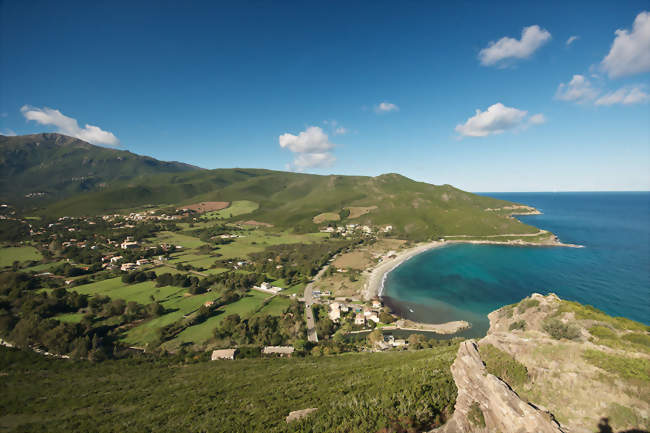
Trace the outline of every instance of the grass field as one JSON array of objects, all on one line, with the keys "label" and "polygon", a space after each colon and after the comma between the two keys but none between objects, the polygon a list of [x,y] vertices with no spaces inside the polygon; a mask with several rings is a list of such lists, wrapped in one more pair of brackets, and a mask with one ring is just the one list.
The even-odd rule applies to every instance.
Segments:
[{"label": "grass field", "polygon": [[319,233],[297,234],[286,232],[275,232],[262,229],[249,230],[241,237],[236,239],[233,243],[221,246],[217,251],[224,256],[220,257],[225,259],[229,258],[244,257],[250,253],[263,251],[268,246],[281,244],[304,243],[313,243],[327,238],[330,235],[326,233]]},{"label": "grass field", "polygon": [[29,272],[33,271],[34,272],[45,272],[49,270],[54,267],[56,267],[65,263],[65,260],[60,260],[62,261],[58,261],[46,263],[42,263],[37,265],[24,268],[24,271]]},{"label": "grass field", "polygon": [[290,298],[282,296],[275,296],[255,314],[255,316],[268,315],[275,316],[280,315],[290,306],[292,301]]},{"label": "grass field", "polygon": [[190,249],[198,247],[205,244],[205,243],[198,238],[192,236],[186,235],[180,233],[165,231],[161,231],[155,238],[157,242],[164,243],[168,243],[174,245],[179,245],[184,247],[184,249]]},{"label": "grass field", "polygon": [[0,248],[0,268],[10,266],[12,265],[14,261],[23,262],[37,260],[41,260],[42,256],[36,248],[29,246],[24,246],[22,247],[6,247]]},{"label": "grass field", "polygon": [[79,323],[85,315],[82,313],[67,313],[65,314],[60,314],[54,317],[57,320],[67,323]]},{"label": "grass field", "polygon": [[[194,432],[282,432],[286,431],[345,432],[357,431],[376,432],[398,420],[424,423],[419,430],[428,430],[436,416],[447,408],[451,410],[455,401],[456,391],[449,369],[457,350],[457,345],[415,351],[376,353],[356,353],[318,358],[249,359],[182,364],[168,360],[127,360],[96,363],[45,358],[33,353],[0,348],[0,370],[4,375],[0,384],[0,428],[5,431],[41,431],[56,432],[89,431],[98,433],[122,431]],[[284,420],[290,411],[317,406],[319,410],[303,421],[287,425]]]},{"label": "grass field", "polygon": [[255,291],[249,291],[245,297],[231,304],[226,305],[219,309],[220,314],[209,318],[205,321],[197,325],[192,326],[184,330],[175,338],[166,343],[163,347],[173,348],[178,346],[183,343],[202,344],[213,336],[213,331],[226,316],[233,314],[238,314],[242,317],[247,317],[253,314],[263,303],[270,295]]},{"label": "grass field", "polygon": [[154,281],[148,281],[131,285],[123,283],[120,277],[110,279],[74,287],[74,290],[81,294],[93,295],[98,294],[106,295],[113,299],[123,299],[127,301],[133,301],[144,304],[151,303],[151,295],[157,300],[164,300],[180,291],[180,288],[169,286],[157,288]]},{"label": "grass field", "polygon": [[247,200],[241,200],[232,202],[230,206],[222,210],[209,212],[202,215],[202,218],[210,220],[215,219],[225,219],[233,217],[250,213],[258,209],[259,208],[259,204],[255,202]]},{"label": "grass field", "polygon": [[159,328],[170,324],[182,318],[183,316],[196,310],[204,303],[218,298],[218,293],[211,292],[199,295],[189,296],[184,296],[184,289],[175,288],[177,292],[161,302],[165,309],[170,310],[170,312],[161,316],[146,322],[128,331],[124,340],[126,343],[143,346],[155,340]]}]

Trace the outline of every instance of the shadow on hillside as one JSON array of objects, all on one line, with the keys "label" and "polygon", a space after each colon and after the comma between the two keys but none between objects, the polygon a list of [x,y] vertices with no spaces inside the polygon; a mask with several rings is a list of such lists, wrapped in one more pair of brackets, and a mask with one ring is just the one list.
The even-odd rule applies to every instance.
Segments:
[{"label": "shadow on hillside", "polygon": [[[603,417],[600,421],[598,425],[598,433],[615,433],[611,426],[609,424],[609,418]],[[616,433],[650,433],[646,430],[636,429],[629,430],[622,430]]]}]

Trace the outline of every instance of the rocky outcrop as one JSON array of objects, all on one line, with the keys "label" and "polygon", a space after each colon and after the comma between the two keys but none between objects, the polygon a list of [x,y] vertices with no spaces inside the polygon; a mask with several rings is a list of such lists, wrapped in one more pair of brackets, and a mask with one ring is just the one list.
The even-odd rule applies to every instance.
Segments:
[{"label": "rocky outcrop", "polygon": [[438,433],[491,433],[495,432],[506,433],[563,433],[560,426],[549,413],[542,411],[521,399],[505,382],[493,375],[488,373],[480,357],[477,344],[472,340],[467,340],[460,345],[456,359],[451,368],[458,391],[454,414],[448,422],[442,427],[431,431]]}]

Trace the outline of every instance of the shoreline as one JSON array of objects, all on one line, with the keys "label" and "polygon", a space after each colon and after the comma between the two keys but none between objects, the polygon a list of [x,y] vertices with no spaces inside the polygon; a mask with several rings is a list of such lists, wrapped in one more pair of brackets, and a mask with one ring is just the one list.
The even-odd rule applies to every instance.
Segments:
[{"label": "shoreline", "polygon": [[378,264],[370,271],[370,275],[362,291],[362,298],[368,300],[382,295],[385,281],[388,274],[398,266],[413,257],[428,250],[442,246],[447,242],[434,241],[427,243],[418,245],[396,253],[394,258],[384,260]]},{"label": "shoreline", "polygon": [[390,259],[386,259],[378,264],[370,270],[370,275],[362,291],[362,298],[366,300],[382,296],[387,275],[397,267],[411,258],[424,252],[450,244],[479,244],[496,245],[519,246],[550,247],[580,248],[584,248],[583,245],[563,243],[555,239],[549,242],[542,243],[538,242],[529,242],[518,239],[504,241],[486,240],[478,240],[450,239],[452,240],[434,241],[418,245],[396,253],[394,258]]},{"label": "shoreline", "polygon": [[549,242],[545,243],[535,242],[529,242],[518,239],[506,241],[477,240],[465,240],[453,239],[451,240],[446,240],[445,243],[448,244],[459,244],[463,243],[468,244],[481,244],[498,245],[521,246],[550,247],[580,248],[584,248],[584,245],[574,244],[568,244],[557,241]]}]

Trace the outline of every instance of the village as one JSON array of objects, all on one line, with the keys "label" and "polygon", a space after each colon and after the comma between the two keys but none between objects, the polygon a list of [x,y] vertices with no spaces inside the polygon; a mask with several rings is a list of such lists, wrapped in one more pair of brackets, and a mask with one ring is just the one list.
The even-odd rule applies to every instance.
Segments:
[{"label": "village", "polygon": [[[94,217],[22,218],[5,205],[0,215],[27,228],[29,241],[13,242],[14,251],[32,249],[41,260],[15,261],[10,265],[14,271],[29,272],[52,287],[63,287],[89,297],[118,296],[129,302],[155,301],[165,309],[181,300],[188,305],[173,315],[178,318],[170,332],[155,338],[139,322],[125,323],[126,340],[132,348],[145,348],[144,341],[156,341],[158,346],[174,352],[187,344],[185,335],[198,334],[189,341],[195,349],[228,350],[232,352],[215,352],[214,358],[234,357],[239,347],[222,347],[237,340],[232,337],[214,339],[212,330],[232,311],[245,321],[265,313],[285,317],[283,312],[293,301],[309,312],[305,317],[293,317],[304,331],[272,340],[290,344],[262,345],[258,356],[292,356],[298,343],[300,353],[334,353],[350,350],[398,350],[408,347],[407,339],[374,333],[369,346],[367,337],[375,330],[395,329],[396,316],[378,299],[365,300],[360,295],[364,270],[381,261],[403,245],[403,241],[390,239],[391,225],[375,227],[365,224],[340,224],[329,222],[320,226],[317,233],[298,235],[278,231],[255,221],[222,221],[210,203],[187,207],[144,210],[122,214],[115,213]],[[77,322],[90,312],[89,307],[54,317]],[[301,332],[310,337],[307,346],[300,342]],[[310,288],[308,302],[303,293],[306,286]]]}]

